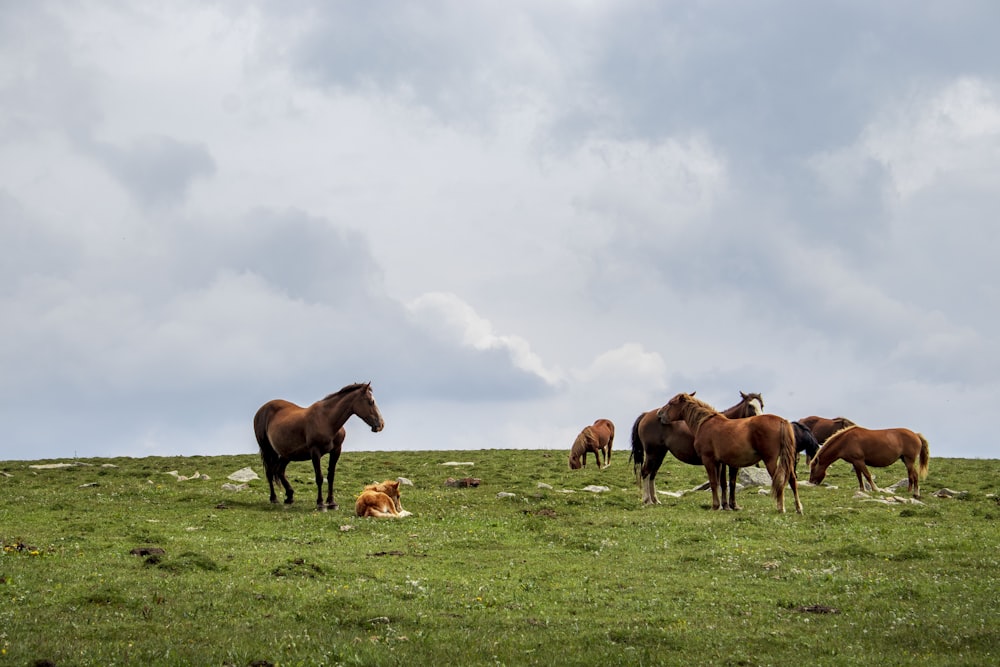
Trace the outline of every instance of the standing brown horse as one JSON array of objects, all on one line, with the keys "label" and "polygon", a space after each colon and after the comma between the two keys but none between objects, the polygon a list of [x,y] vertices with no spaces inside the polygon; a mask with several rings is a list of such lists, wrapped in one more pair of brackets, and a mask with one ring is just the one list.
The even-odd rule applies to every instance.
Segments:
[{"label": "standing brown horse", "polygon": [[[370,383],[350,384],[305,408],[285,400],[278,399],[267,402],[258,410],[254,418],[254,429],[270,489],[270,503],[276,503],[275,480],[280,481],[286,492],[285,504],[292,504],[294,493],[284,471],[290,461],[312,460],[318,490],[317,509],[338,508],[334,498],[334,479],[336,466],[346,434],[344,425],[351,415],[356,415],[366,422],[374,433],[383,430],[384,422],[373,396]],[[321,469],[321,457],[330,454],[328,469],[328,499],[323,503],[323,477]]]},{"label": "standing brown horse", "polygon": [[[579,469],[585,466],[588,452],[593,452],[598,467],[602,469],[609,466],[614,435],[614,424],[609,419],[598,419],[590,426],[585,427],[577,437],[571,449],[569,460],[569,469]],[[600,457],[602,453],[604,457],[604,463],[602,466]]]},{"label": "standing brown horse", "polygon": [[[667,453],[671,453],[677,460],[690,465],[704,465],[694,448],[694,435],[683,421],[661,421],[655,409],[639,415],[632,427],[632,449],[630,457],[634,462],[634,469],[642,494],[642,503],[647,504],[659,504],[654,482],[657,473]],[[763,413],[763,399],[759,393],[741,393],[740,402],[724,411],[724,415],[732,419],[748,417]],[[729,468],[729,499],[723,498],[723,507],[737,509],[735,496],[735,485],[738,468]],[[725,468],[719,473],[725,490]]]},{"label": "standing brown horse", "polygon": [[707,404],[689,394],[675,395],[658,413],[659,417],[671,420],[683,419],[695,436],[694,446],[707,470],[713,494],[713,509],[720,509],[719,492],[719,463],[745,468],[763,460],[772,479],[772,494],[776,499],[778,511],[784,514],[784,488],[787,483],[792,488],[797,512],[802,514],[802,506],[798,496],[794,462],[796,453],[793,429],[788,421],[776,415],[766,414],[740,419],[729,419]]},{"label": "standing brown horse", "polygon": [[866,466],[886,467],[902,458],[908,474],[908,489],[915,498],[919,498],[919,479],[926,477],[929,465],[929,446],[925,436],[904,428],[872,430],[857,426],[850,426],[832,435],[821,448],[811,465],[809,482],[815,484],[821,483],[829,466],[838,459],[843,459],[853,465],[861,490],[865,491],[864,480],[868,481],[873,491],[878,491]]},{"label": "standing brown horse", "polygon": [[815,416],[810,416],[797,421],[811,431],[817,442],[821,446],[835,433],[850,426],[857,425],[852,421],[843,417],[837,417],[832,419]]}]

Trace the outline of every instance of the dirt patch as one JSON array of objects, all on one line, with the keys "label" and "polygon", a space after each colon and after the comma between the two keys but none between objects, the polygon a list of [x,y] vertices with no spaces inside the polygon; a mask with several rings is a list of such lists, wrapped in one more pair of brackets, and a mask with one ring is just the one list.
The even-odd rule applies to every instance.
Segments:
[{"label": "dirt patch", "polygon": [[810,605],[800,606],[796,608],[796,611],[805,613],[824,614],[835,614],[840,613],[838,609],[823,605],[815,604],[817,605]]},{"label": "dirt patch", "polygon": [[271,572],[274,576],[279,577],[298,576],[308,578],[313,578],[324,575],[321,567],[315,564],[307,563],[301,558],[297,558],[282,566],[276,568]]}]

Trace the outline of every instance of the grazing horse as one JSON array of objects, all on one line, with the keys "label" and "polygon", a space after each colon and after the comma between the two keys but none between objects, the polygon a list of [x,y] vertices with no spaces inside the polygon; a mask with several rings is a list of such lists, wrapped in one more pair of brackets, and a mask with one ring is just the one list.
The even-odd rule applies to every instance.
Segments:
[{"label": "grazing horse", "polygon": [[[370,383],[350,384],[305,408],[285,400],[277,399],[265,403],[254,416],[254,429],[270,489],[270,502],[276,504],[275,481],[280,481],[286,492],[285,504],[292,504],[294,493],[285,473],[288,462],[312,460],[318,492],[316,504],[319,511],[339,507],[334,499],[334,479],[336,466],[346,434],[344,425],[351,415],[356,415],[368,424],[374,433],[383,430],[384,422],[373,396]],[[327,501],[323,502],[323,478],[320,458],[329,453]]]},{"label": "grazing horse", "polygon": [[843,417],[837,417],[832,419],[815,416],[809,416],[799,420],[800,423],[810,430],[821,447],[827,440],[831,436],[835,433],[850,426],[857,425],[852,421]]},{"label": "grazing horse", "polygon": [[719,492],[719,463],[740,467],[747,467],[763,460],[772,479],[772,494],[776,499],[778,511],[784,514],[784,486],[789,483],[793,491],[797,513],[802,513],[802,506],[798,496],[795,469],[795,445],[793,429],[788,421],[776,415],[766,414],[740,419],[729,419],[707,404],[689,394],[682,393],[673,397],[658,413],[661,419],[677,420],[682,418],[695,435],[694,445],[707,471],[713,494],[713,509],[720,509]]},{"label": "grazing horse", "polygon": [[[642,504],[658,504],[654,481],[658,471],[667,453],[671,453],[677,460],[690,465],[703,465],[701,458],[694,449],[694,435],[683,421],[662,422],[655,409],[639,415],[632,427],[632,448],[630,457],[634,462],[634,469],[642,494]],[[743,418],[763,413],[763,399],[759,393],[741,393],[741,401],[723,412],[729,418]],[[738,468],[730,468],[729,473],[729,500],[723,497],[723,506],[732,509],[738,509],[735,497],[735,485]],[[725,489],[725,469],[720,474]]]},{"label": "grazing horse", "polygon": [[[614,425],[609,419],[598,419],[590,426],[585,427],[577,437],[571,449],[569,460],[569,469],[579,469],[585,466],[588,452],[592,452],[600,470],[609,466],[614,435]],[[603,466],[600,457],[603,453],[604,459]]]},{"label": "grazing horse", "polygon": [[929,465],[929,443],[923,435],[904,428],[872,430],[857,426],[850,426],[832,435],[820,449],[818,454],[812,461],[809,482],[815,484],[821,483],[829,466],[838,459],[843,459],[853,465],[861,490],[865,491],[864,480],[868,481],[873,491],[879,490],[874,483],[867,466],[886,467],[902,459],[908,472],[908,489],[915,498],[919,498],[919,479],[926,477]]},{"label": "grazing horse", "polygon": [[797,469],[798,454],[805,451],[806,457],[806,464],[810,465],[812,460],[818,451],[820,446],[812,431],[808,427],[797,421],[791,423],[794,430],[796,449],[796,457],[795,464]]}]

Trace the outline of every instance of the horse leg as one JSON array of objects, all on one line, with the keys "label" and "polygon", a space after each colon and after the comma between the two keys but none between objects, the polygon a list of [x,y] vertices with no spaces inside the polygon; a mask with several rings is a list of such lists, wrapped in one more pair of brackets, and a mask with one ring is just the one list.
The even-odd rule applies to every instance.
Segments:
[{"label": "horse leg", "polygon": [[294,492],[286,475],[286,469],[289,461],[285,459],[280,459],[274,475],[281,483],[285,491],[285,504],[292,504],[293,500]]},{"label": "horse leg", "polygon": [[730,509],[729,502],[727,481],[726,468],[722,462],[717,462],[716,466],[718,478],[719,480],[721,509],[726,510]]},{"label": "horse leg", "polygon": [[908,489],[911,493],[913,498],[917,499],[920,497],[919,490],[919,476],[914,466],[915,462],[903,459],[906,466],[908,475]]},{"label": "horse leg", "polygon": [[737,503],[735,494],[736,492],[736,486],[739,468],[735,466],[729,466],[729,506],[731,510],[736,511],[741,509]]},{"label": "horse leg", "polygon": [[861,490],[865,491],[864,481],[866,479],[871,488],[872,492],[880,492],[880,489],[876,486],[868,469],[863,461],[859,461],[853,464],[859,483]]},{"label": "horse leg", "polygon": [[278,502],[277,497],[275,490],[275,479],[276,473],[273,471],[266,471],[270,492],[270,503],[275,504]]},{"label": "horse leg", "polygon": [[329,455],[328,472],[327,481],[328,479],[328,495],[326,503],[327,507],[335,510],[339,507],[334,498],[334,482],[336,466],[341,452],[341,445],[336,445]]},{"label": "horse leg", "polygon": [[[773,483],[772,484],[772,489],[776,499],[777,508],[779,513],[783,514],[785,513],[784,502],[784,485],[779,486]],[[765,466],[773,481],[777,472],[777,458],[765,462]]]},{"label": "horse leg", "polygon": [[796,513],[803,514],[803,507],[800,501],[797,488],[797,475],[795,470],[793,469],[790,474],[788,482],[792,490],[796,508]]},{"label": "horse leg", "polygon": [[660,467],[665,457],[665,453],[655,452],[647,452],[647,456],[641,470],[643,485],[643,504],[660,504],[655,489],[655,478]]},{"label": "horse leg", "polygon": [[705,467],[707,472],[712,493],[712,509],[717,510],[721,509],[719,489],[719,466],[715,461],[709,460],[704,460]]},{"label": "horse leg", "polygon": [[326,507],[322,500],[323,484],[323,478],[321,466],[322,453],[313,452],[311,459],[313,464],[315,479],[317,487],[317,499],[316,503],[318,511],[325,511]]}]

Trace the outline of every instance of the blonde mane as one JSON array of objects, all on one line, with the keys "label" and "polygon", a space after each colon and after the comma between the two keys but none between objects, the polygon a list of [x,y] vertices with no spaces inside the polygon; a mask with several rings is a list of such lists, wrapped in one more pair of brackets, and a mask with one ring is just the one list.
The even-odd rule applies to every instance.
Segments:
[{"label": "blonde mane", "polygon": [[696,434],[700,427],[707,419],[721,414],[713,407],[707,403],[689,394],[680,394],[676,398],[680,404],[681,412],[684,420],[688,425],[692,432]]}]

